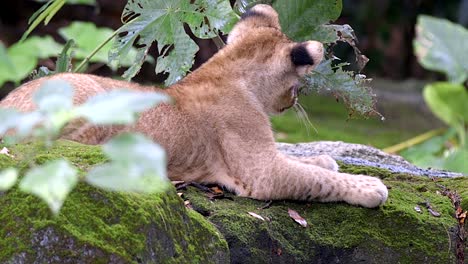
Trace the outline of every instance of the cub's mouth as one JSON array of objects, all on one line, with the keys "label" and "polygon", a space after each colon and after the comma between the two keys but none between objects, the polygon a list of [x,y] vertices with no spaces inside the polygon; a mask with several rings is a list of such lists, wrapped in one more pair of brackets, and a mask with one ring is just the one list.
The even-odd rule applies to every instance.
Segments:
[{"label": "cub's mouth", "polygon": [[298,101],[298,93],[300,85],[299,83],[298,83],[294,85],[287,91],[283,97],[285,100],[284,105],[287,105],[279,109],[279,111],[280,113],[294,106]]}]

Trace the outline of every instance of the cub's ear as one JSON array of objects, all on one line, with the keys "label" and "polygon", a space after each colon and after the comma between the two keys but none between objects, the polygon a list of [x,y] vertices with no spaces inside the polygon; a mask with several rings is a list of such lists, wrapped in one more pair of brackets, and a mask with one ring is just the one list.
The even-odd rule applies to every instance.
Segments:
[{"label": "cub's ear", "polygon": [[296,66],[296,70],[298,75],[302,76],[308,73],[313,69],[320,63],[323,58],[323,47],[322,43],[315,41],[306,41],[308,42],[297,43],[292,47],[290,55],[292,63]]},{"label": "cub's ear", "polygon": [[247,11],[241,16],[241,20],[237,23],[230,33],[227,40],[228,44],[249,35],[252,31],[250,30],[260,27],[271,27],[276,29],[281,30],[278,14],[271,6],[263,4],[258,4],[253,7]]}]

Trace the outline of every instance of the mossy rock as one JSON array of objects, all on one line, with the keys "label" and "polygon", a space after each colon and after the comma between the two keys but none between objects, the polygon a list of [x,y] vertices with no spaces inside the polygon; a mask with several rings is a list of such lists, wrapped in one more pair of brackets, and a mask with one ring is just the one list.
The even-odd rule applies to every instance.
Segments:
[{"label": "mossy rock", "polygon": [[[45,204],[34,196],[23,193],[16,188],[0,194],[0,263],[225,263],[229,261],[229,252],[226,241],[216,228],[196,212],[187,209],[173,188],[162,194],[144,195],[110,192],[94,188],[85,184],[79,184],[67,198],[59,214],[54,216]],[[92,165],[105,160],[98,147],[86,146],[70,142],[61,142],[49,151],[38,150],[38,145],[25,145],[12,148],[12,153],[17,157],[13,159],[0,154],[0,168],[13,166],[25,169],[28,163],[28,155],[38,163],[62,156],[67,158],[83,171]],[[35,151],[39,151],[37,155],[30,155]]]},{"label": "mossy rock", "polygon": [[[381,168],[359,167],[341,164],[341,170],[350,173],[364,173],[382,178],[389,189],[389,200],[378,209],[370,209],[348,205],[343,203],[304,203],[292,201],[274,201],[269,207],[262,209],[267,202],[238,197],[225,192],[225,199],[210,200],[208,195],[190,186],[184,193],[184,198],[190,201],[194,209],[201,213],[219,229],[228,242],[231,254],[231,263],[416,263],[455,263],[455,235],[457,223],[454,217],[454,209],[449,198],[442,195],[440,186],[445,186],[460,193],[464,202],[462,206],[468,207],[468,177],[437,179],[401,174],[393,174]],[[296,211],[307,221],[308,225],[305,229],[288,216],[288,208]],[[422,203],[430,203],[433,210],[441,214],[440,217],[433,216]],[[252,216],[249,211],[262,216],[265,221]],[[415,210],[416,205],[422,209],[420,213]]]},{"label": "mossy rock", "polygon": [[[192,187],[183,191],[183,198],[188,201],[195,210],[188,210],[172,188],[166,194],[150,195],[132,195],[99,190],[81,183],[68,197],[59,215],[54,217],[44,203],[33,196],[24,194],[14,189],[0,195],[0,205],[2,213],[0,217],[0,262],[27,263],[74,263],[78,262],[109,263],[153,262],[158,263],[217,263],[290,263],[455,263],[455,223],[453,206],[448,198],[440,194],[442,185],[459,192],[463,198],[462,208],[468,208],[468,177],[435,179],[425,177],[391,173],[383,169],[340,164],[342,170],[351,173],[363,173],[380,177],[390,189],[389,198],[385,205],[376,209],[368,209],[340,203],[305,203],[290,201],[275,201],[268,208],[260,209],[266,202],[241,197],[225,192],[225,199],[210,199],[206,193]],[[13,159],[0,154],[0,168],[15,166],[24,170],[32,160],[39,164],[62,155],[83,171],[106,160],[98,148],[61,140],[57,146],[49,150],[38,150],[38,145],[23,145],[12,148]],[[288,208],[296,211],[309,223],[305,229],[288,217]],[[427,201],[435,211],[440,212],[440,217],[433,216],[421,205],[422,212],[418,213],[413,207]],[[261,221],[247,213],[253,212],[265,218]]]}]

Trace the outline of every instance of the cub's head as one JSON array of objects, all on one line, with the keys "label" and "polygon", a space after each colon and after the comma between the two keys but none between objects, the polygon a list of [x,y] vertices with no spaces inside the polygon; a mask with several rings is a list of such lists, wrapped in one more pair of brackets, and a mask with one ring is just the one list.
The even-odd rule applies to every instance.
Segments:
[{"label": "cub's head", "polygon": [[277,114],[294,105],[297,101],[299,82],[300,78],[315,68],[323,58],[323,45],[317,41],[293,42],[286,35],[282,33],[277,12],[271,6],[261,4],[255,6],[245,13],[230,33],[223,53],[240,69],[231,71],[235,78],[243,82],[256,96],[268,114]]}]

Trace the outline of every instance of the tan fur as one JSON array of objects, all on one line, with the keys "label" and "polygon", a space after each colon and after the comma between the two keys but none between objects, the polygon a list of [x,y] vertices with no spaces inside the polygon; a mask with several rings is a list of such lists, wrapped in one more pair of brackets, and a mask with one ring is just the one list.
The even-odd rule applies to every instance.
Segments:
[{"label": "tan fur", "polygon": [[[124,131],[139,131],[161,144],[167,151],[169,176],[171,180],[179,180],[221,184],[233,190],[239,195],[263,200],[278,199],[341,201],[367,207],[377,207],[387,199],[387,189],[379,179],[361,175],[352,175],[336,172],[338,166],[330,156],[322,156],[305,159],[286,156],[277,151],[271,129],[268,115],[280,113],[295,104],[297,99],[297,85],[300,77],[318,64],[323,55],[322,45],[317,42],[294,43],[281,32],[276,12],[270,6],[258,5],[251,10],[254,14],[243,19],[236,25],[228,39],[228,44],[207,62],[180,82],[160,92],[168,93],[176,102],[172,105],[160,105],[143,113],[136,125],[125,127],[95,127],[79,119],[66,127],[63,137],[88,144],[101,144],[117,133]],[[145,91],[155,89],[136,84],[83,74],[64,73],[26,83],[13,92],[0,103],[0,107],[14,107],[23,111],[35,109],[30,97],[45,80],[63,79],[71,83],[75,89],[74,103],[79,104],[98,93],[122,87]],[[291,49],[297,45],[303,45],[314,61],[313,65],[295,66],[291,61]]]}]

